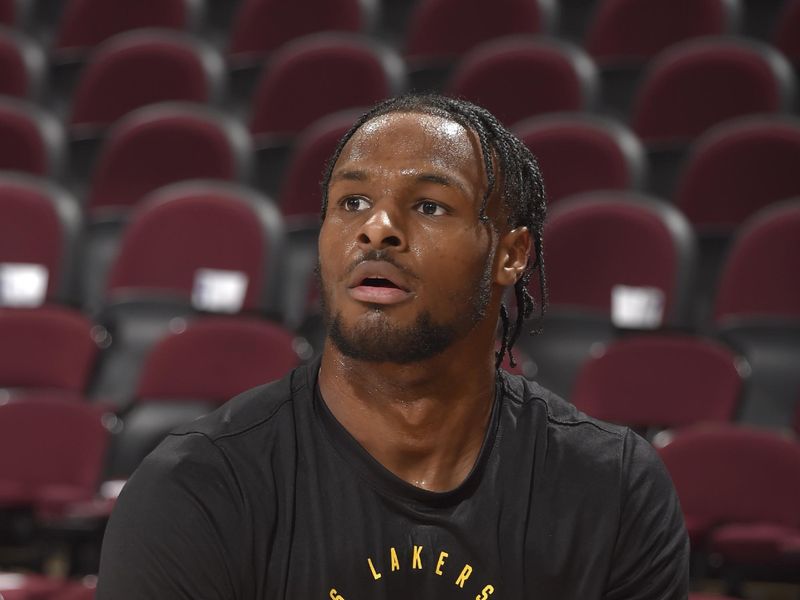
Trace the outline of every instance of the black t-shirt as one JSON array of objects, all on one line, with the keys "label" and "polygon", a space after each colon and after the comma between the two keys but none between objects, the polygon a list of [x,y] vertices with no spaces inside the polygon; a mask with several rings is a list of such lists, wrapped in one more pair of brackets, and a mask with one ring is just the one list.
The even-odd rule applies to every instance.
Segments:
[{"label": "black t-shirt", "polygon": [[159,599],[302,600],[497,600],[686,599],[688,587],[688,544],[678,501],[667,472],[650,445],[627,429],[593,420],[535,384],[503,372],[498,375],[497,396],[483,446],[472,472],[458,488],[444,493],[425,491],[398,478],[373,459],[335,419],[316,390],[317,363],[298,369],[280,381],[255,388],[235,398],[214,413],[172,433],[144,462],[125,486],[109,524],[104,542],[97,600]]}]

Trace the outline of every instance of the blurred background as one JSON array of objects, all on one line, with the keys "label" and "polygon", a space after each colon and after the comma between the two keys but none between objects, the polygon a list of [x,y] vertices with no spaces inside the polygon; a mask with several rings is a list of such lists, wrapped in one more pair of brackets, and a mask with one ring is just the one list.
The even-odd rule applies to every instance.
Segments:
[{"label": "blurred background", "polygon": [[125,480],[170,429],[211,411],[238,392],[279,376],[318,353],[323,339],[314,274],[322,172],[326,160],[356,117],[376,101],[407,91],[435,91],[465,98],[491,109],[539,158],[548,192],[549,210],[544,239],[550,306],[540,335],[520,337],[511,370],[538,381],[594,416],[633,427],[657,447],[678,489],[691,539],[693,598],[796,599],[800,597],[800,125],[797,80],[800,63],[800,0],[0,0],[0,596],[7,600],[92,599],[105,523]]}]

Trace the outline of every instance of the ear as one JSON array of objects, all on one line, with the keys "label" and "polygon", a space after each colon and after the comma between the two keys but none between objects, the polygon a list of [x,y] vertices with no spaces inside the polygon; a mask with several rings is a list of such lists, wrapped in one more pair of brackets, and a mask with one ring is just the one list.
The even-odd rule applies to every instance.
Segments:
[{"label": "ear", "polygon": [[496,256],[495,282],[503,287],[515,284],[522,275],[528,263],[530,256],[532,242],[530,233],[527,227],[518,227],[504,234],[499,241]]}]

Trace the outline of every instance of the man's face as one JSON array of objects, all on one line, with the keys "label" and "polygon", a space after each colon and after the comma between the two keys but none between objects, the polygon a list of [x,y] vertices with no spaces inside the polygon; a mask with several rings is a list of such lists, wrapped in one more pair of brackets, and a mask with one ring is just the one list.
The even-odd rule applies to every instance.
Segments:
[{"label": "man's face", "polygon": [[450,119],[418,113],[392,113],[371,119],[349,140],[334,167],[328,192],[328,207],[320,234],[319,245],[323,306],[331,340],[343,354],[358,359],[382,362],[410,363],[435,356],[472,330],[485,317],[492,290],[495,236],[491,227],[478,219],[486,184],[479,142],[474,134]]}]

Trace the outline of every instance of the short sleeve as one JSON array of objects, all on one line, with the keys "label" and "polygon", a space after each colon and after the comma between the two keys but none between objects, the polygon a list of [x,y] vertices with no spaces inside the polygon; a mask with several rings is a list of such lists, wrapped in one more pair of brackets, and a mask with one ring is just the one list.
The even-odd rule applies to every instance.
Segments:
[{"label": "short sleeve", "polygon": [[648,442],[629,431],[626,435],[621,475],[622,503],[617,537],[609,580],[603,598],[607,600],[685,600],[688,596],[689,574],[689,545],[679,501],[670,477],[660,458]]},{"label": "short sleeve", "polygon": [[103,542],[97,593],[97,600],[141,600],[159,598],[182,600],[231,600],[242,597],[236,585],[235,569],[231,567],[243,539],[241,511],[242,503],[237,496],[235,480],[220,450],[203,434],[170,435],[142,464],[125,486],[110,519]]}]

